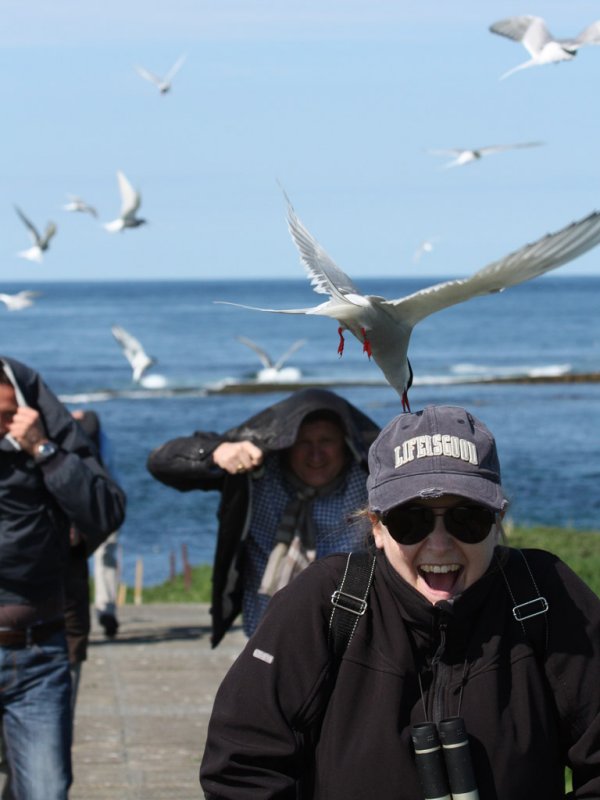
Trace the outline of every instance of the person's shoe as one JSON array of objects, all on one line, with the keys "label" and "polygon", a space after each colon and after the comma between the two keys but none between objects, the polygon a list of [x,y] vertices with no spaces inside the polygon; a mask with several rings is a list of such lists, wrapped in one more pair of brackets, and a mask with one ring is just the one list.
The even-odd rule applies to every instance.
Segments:
[{"label": "person's shoe", "polygon": [[107,613],[103,613],[99,615],[99,621],[100,625],[104,628],[105,634],[107,638],[114,638],[116,635],[119,627],[119,623],[114,615]]}]

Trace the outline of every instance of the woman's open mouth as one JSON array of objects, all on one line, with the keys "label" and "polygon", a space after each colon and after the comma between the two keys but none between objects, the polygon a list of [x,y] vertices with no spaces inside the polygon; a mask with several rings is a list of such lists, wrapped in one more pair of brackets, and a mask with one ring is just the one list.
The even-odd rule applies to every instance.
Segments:
[{"label": "woman's open mouth", "polygon": [[418,572],[421,577],[427,584],[430,589],[436,592],[443,592],[451,595],[455,593],[455,588],[459,576],[462,572],[463,568],[460,564],[454,563],[449,564],[421,564],[418,568]]}]

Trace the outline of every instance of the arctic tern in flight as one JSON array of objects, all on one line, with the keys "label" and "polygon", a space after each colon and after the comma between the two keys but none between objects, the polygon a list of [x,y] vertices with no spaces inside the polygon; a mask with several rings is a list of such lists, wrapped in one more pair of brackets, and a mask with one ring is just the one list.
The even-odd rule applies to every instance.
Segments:
[{"label": "arctic tern in flight", "polygon": [[87,203],[81,198],[73,195],[69,195],[69,202],[63,206],[63,209],[71,212],[88,213],[95,218],[98,216],[96,208],[95,208]]},{"label": "arctic tern in flight", "polygon": [[593,23],[587,27],[577,36],[571,39],[556,39],[550,33],[543,18],[529,15],[506,18],[491,25],[489,31],[504,36],[522,44],[531,56],[530,60],[514,67],[501,76],[501,80],[522,69],[545,64],[571,60],[575,57],[579,48],[585,45],[600,45],[600,20]]},{"label": "arctic tern in flight", "polygon": [[275,362],[264,349],[254,342],[246,337],[242,336],[236,336],[237,340],[251,349],[257,354],[264,368],[259,370],[256,376],[256,380],[263,383],[270,382],[290,382],[300,380],[301,376],[301,372],[298,368],[292,367],[284,367],[284,365],[289,358],[306,343],[306,339],[296,340]]},{"label": "arctic tern in flight", "polygon": [[141,204],[141,195],[132,186],[126,177],[121,171],[117,171],[117,176],[121,200],[121,213],[118,218],[108,223],[104,223],[104,228],[108,231],[112,233],[125,230],[127,228],[134,228],[146,223],[145,219],[136,217],[136,213]]},{"label": "arctic tern in flight", "polygon": [[26,250],[18,252],[17,255],[23,258],[40,263],[43,261],[43,253],[48,249],[51,238],[55,235],[57,228],[53,222],[49,222],[43,235],[41,235],[33,224],[17,206],[15,206],[15,211],[28,229],[34,243],[32,247]]},{"label": "arctic tern in flight", "polygon": [[412,383],[413,372],[408,357],[408,346],[413,327],[420,321],[435,312],[477,296],[498,292],[533,278],[576,258],[600,243],[600,212],[595,212],[492,263],[468,277],[438,283],[401,298],[390,300],[383,297],[362,294],[349,277],[340,269],[299,220],[287,196],[288,224],[291,235],[315,292],[330,296],[327,301],[314,307],[299,309],[276,309],[260,308],[233,303],[225,304],[272,313],[322,315],[336,319],[339,323],[338,332],[340,336],[338,351],[342,355],[344,345],[343,332],[348,329],[363,345],[363,349],[379,366],[388,382],[400,394],[403,410],[409,410],[408,391]]},{"label": "arctic tern in flight", "polygon": [[170,90],[172,85],[172,80],[183,64],[185,59],[185,54],[180,56],[178,60],[173,65],[163,77],[161,77],[148,70],[142,66],[136,66],[135,69],[141,77],[155,85],[161,95],[167,94]]},{"label": "arctic tern in flight", "polygon": [[24,290],[14,294],[0,293],[0,302],[4,303],[9,311],[18,311],[33,305],[33,298],[40,296],[41,292],[30,290]]},{"label": "arctic tern in flight", "polygon": [[145,371],[157,362],[153,357],[148,356],[140,342],[131,334],[119,325],[112,325],[111,330],[114,337],[121,347],[124,355],[132,368],[132,378],[134,382],[139,383]]},{"label": "arctic tern in flight", "polygon": [[512,149],[528,148],[532,147],[541,146],[544,142],[527,142],[523,143],[502,145],[492,145],[472,149],[462,148],[456,148],[434,149],[427,151],[433,155],[439,155],[452,157],[454,158],[443,166],[446,168],[461,166],[479,160],[484,156],[502,152]]}]

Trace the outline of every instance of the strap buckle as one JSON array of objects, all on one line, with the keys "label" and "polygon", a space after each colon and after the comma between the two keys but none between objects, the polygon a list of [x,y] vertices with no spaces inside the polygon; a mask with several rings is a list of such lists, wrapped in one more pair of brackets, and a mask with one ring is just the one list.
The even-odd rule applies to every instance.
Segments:
[{"label": "strap buckle", "polygon": [[517,605],[513,607],[512,612],[515,619],[519,622],[526,620],[539,615],[547,613],[549,605],[545,597],[540,596],[534,599]]},{"label": "strap buckle", "polygon": [[355,615],[360,616],[364,615],[367,609],[368,605],[366,600],[360,597],[342,591],[338,588],[331,596],[331,603],[335,608],[339,608]]}]

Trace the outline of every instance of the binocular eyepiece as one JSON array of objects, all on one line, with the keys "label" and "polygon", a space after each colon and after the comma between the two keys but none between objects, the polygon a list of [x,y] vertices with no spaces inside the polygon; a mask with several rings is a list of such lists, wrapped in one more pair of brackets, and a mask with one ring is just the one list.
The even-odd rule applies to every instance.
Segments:
[{"label": "binocular eyepiece", "polygon": [[415,751],[417,768],[424,795],[424,800],[479,800],[471,759],[468,738],[462,717],[453,717],[440,721],[437,727],[432,721],[412,726],[411,733]]}]

